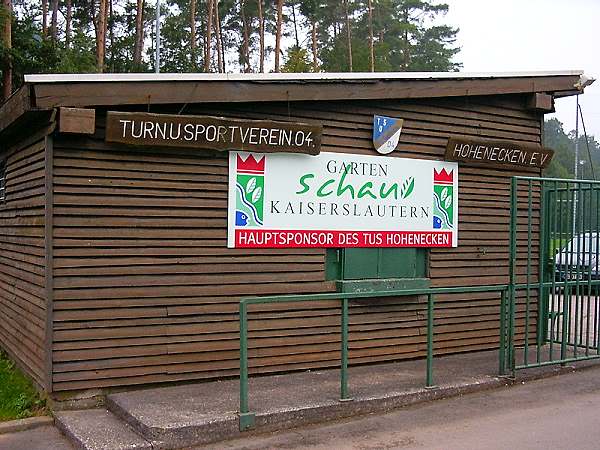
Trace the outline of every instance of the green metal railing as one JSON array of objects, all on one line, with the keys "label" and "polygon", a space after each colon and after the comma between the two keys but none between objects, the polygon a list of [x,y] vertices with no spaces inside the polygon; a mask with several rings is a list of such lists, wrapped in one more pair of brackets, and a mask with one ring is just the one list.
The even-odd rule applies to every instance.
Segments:
[{"label": "green metal railing", "polygon": [[[598,295],[600,276],[595,267],[600,255],[600,182],[595,181],[529,177],[513,177],[511,183],[511,195],[509,273],[510,298],[508,308],[508,319],[503,321],[502,334],[507,336],[507,367],[503,370],[514,370],[600,358],[600,303]],[[517,336],[515,323],[517,315],[524,316]],[[568,246],[574,239],[578,242],[577,248]],[[531,334],[531,327],[535,327],[535,340]],[[522,294],[520,304],[516,293]],[[540,243],[536,254],[535,243]],[[557,252],[561,255],[557,265]],[[517,337],[520,342],[515,350]],[[516,349],[521,354],[517,358]]]},{"label": "green metal railing", "polygon": [[[248,347],[248,306],[256,304],[310,302],[337,300],[341,303],[341,332],[340,401],[351,400],[348,384],[349,301],[353,299],[424,295],[428,297],[427,318],[426,387],[433,387],[434,296],[440,294],[484,292],[497,292],[501,294],[500,311],[499,374],[514,374],[516,370],[553,364],[600,358],[600,274],[593,274],[589,261],[600,259],[600,182],[531,177],[513,177],[511,181],[511,194],[509,240],[509,284],[466,287],[410,289],[347,293],[335,293],[254,297],[245,298],[240,301],[240,430],[250,429],[255,423],[255,414],[249,410]],[[562,249],[573,237],[583,235],[588,242],[582,245],[584,251],[570,252],[568,264],[562,264],[557,268],[554,251]],[[581,260],[580,255],[588,258],[587,269]],[[525,300],[518,303],[517,292]],[[588,296],[582,295],[586,287]],[[535,326],[535,333],[529,332]]]},{"label": "green metal railing", "polygon": [[[347,401],[351,399],[348,387],[348,359],[349,323],[349,300],[369,298],[427,295],[427,339],[425,387],[434,387],[433,368],[434,319],[434,296],[440,294],[487,292],[501,292],[501,330],[507,330],[503,323],[507,316],[506,309],[508,285],[488,285],[486,286],[430,288],[377,291],[354,293],[333,293],[252,297],[241,299],[239,306],[240,330],[240,388],[239,423],[241,431],[254,427],[255,414],[249,410],[248,338],[248,309],[249,305],[277,303],[315,302],[319,301],[336,300],[341,301],[341,350],[340,379],[340,401]],[[506,366],[506,343],[507,335],[501,335],[499,366],[501,374]]]}]

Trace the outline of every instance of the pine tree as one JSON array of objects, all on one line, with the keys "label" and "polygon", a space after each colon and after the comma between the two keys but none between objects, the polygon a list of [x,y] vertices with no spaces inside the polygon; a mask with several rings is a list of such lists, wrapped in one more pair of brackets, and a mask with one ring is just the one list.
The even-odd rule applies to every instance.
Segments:
[{"label": "pine tree", "polygon": [[210,72],[212,38],[212,23],[214,4],[214,0],[207,0],[207,23],[205,35],[204,69],[205,72]]},{"label": "pine tree", "polygon": [[319,0],[302,0],[299,4],[300,13],[306,18],[309,27],[312,59],[312,72],[318,72],[319,68],[319,63],[317,31],[319,25],[321,8]]},{"label": "pine tree", "polygon": [[42,36],[45,38],[47,35],[47,26],[48,6],[48,0],[42,0]]},{"label": "pine tree", "polygon": [[56,43],[57,39],[58,29],[58,18],[59,0],[52,0],[51,7],[51,18],[50,37],[52,41]]},{"label": "pine tree", "polygon": [[12,58],[12,0],[2,0],[1,13],[0,17],[2,30],[2,40],[1,45],[2,55],[1,59],[2,77],[2,99],[3,101],[9,98],[12,92],[13,63]]},{"label": "pine tree", "polygon": [[435,4],[430,0],[398,0],[392,3],[391,13],[393,20],[385,28],[385,38],[390,46],[402,49],[400,53],[390,53],[390,64],[395,70],[414,71],[450,71],[459,69],[460,65],[451,60],[460,49],[453,47],[458,29],[447,26],[427,26],[430,22],[440,15],[444,15],[448,10],[448,4]]},{"label": "pine tree", "polygon": [[[204,70],[222,72],[228,71],[261,72],[272,70],[265,67],[268,61],[274,60],[274,71],[382,71],[415,70],[438,71],[456,70],[460,65],[453,61],[459,49],[455,46],[456,29],[445,25],[442,18],[449,7],[433,0],[236,0],[163,0],[161,70],[179,72]],[[151,43],[154,31],[155,1],[137,0],[19,0],[16,4],[12,24],[12,49],[3,44],[1,56],[3,76],[17,87],[21,84],[23,72],[76,72],[97,71],[122,72],[150,70],[154,59]],[[5,74],[12,67],[12,77]]]},{"label": "pine tree", "polygon": [[263,8],[263,0],[257,0],[257,9],[259,25],[259,44],[260,48],[259,59],[259,72],[264,73],[265,51],[265,28]]},{"label": "pine tree", "polygon": [[372,0],[368,0],[368,21],[369,37],[369,41],[370,71],[373,72],[375,71],[374,60],[374,47],[373,24],[372,13],[373,9]]},{"label": "pine tree", "polygon": [[277,15],[276,34],[275,57],[275,72],[280,72],[280,64],[281,42],[283,22],[283,0],[277,0]]},{"label": "pine tree", "polygon": [[69,49],[71,45],[71,38],[72,16],[72,0],[66,0],[66,6],[65,29],[65,45],[66,49]]},{"label": "pine tree", "polygon": [[136,3],[135,35],[135,39],[133,57],[133,63],[135,70],[139,70],[141,65],[143,48],[144,36],[144,12],[145,0],[137,0]]},{"label": "pine tree", "polygon": [[[103,72],[105,63],[106,40],[108,5],[108,0],[99,0],[98,8],[97,12],[94,10],[94,22],[96,38],[96,68],[97,72]],[[92,2],[92,9],[95,10],[94,4]]]}]

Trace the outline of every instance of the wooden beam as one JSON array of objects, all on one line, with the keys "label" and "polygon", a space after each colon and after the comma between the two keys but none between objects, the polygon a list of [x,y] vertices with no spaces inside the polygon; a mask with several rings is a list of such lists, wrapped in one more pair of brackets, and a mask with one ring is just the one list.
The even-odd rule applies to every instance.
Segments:
[{"label": "wooden beam", "polygon": [[0,142],[2,142],[2,149],[0,149],[0,154],[6,154],[24,147],[26,142],[31,142],[32,138],[39,139],[39,133],[49,133],[54,130],[55,120],[55,110],[51,109],[42,111],[31,110],[19,117],[7,128],[0,131]]},{"label": "wooden beam", "polygon": [[547,112],[554,112],[554,98],[552,95],[544,93],[533,93],[528,99],[526,105],[527,109],[540,111]]},{"label": "wooden beam", "polygon": [[95,109],[94,109],[59,107],[59,127],[58,131],[62,133],[66,133],[87,134],[92,135],[95,131]]},{"label": "wooden beam", "polygon": [[45,203],[44,238],[45,272],[44,271],[46,306],[45,337],[44,341],[45,363],[45,388],[48,393],[53,392],[53,354],[54,304],[53,247],[53,160],[54,148],[52,135],[47,135],[45,139],[45,184]]},{"label": "wooden beam", "polygon": [[398,99],[512,94],[561,91],[572,90],[574,84],[579,80],[578,76],[537,77],[449,80],[358,80],[354,82],[254,82],[226,81],[138,82],[43,83],[33,85],[37,108],[49,108],[63,106],[79,107],[101,105],[109,106],[116,105],[151,104],[202,103],[290,101],[316,101]]},{"label": "wooden beam", "polygon": [[583,94],[583,91],[575,89],[570,89],[572,90],[569,90],[557,92],[554,95],[555,98],[559,98],[568,96],[572,96],[576,95]]},{"label": "wooden beam", "polygon": [[25,85],[12,95],[0,108],[0,131],[4,130],[18,119],[24,114],[31,109],[31,105],[30,90],[31,86]]}]

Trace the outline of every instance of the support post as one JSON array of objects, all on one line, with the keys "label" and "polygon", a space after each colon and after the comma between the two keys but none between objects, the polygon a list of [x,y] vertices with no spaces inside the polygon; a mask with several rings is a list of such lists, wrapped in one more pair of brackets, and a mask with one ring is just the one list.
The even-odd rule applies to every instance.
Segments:
[{"label": "support post", "polygon": [[538,311],[536,328],[537,334],[536,338],[537,344],[537,352],[536,357],[538,364],[541,360],[541,348],[545,341],[545,337],[547,334],[549,293],[547,288],[544,287],[545,277],[545,269],[548,262],[547,258],[548,254],[547,244],[549,243],[548,216],[551,209],[548,199],[546,183],[543,181],[540,182],[540,222],[539,226],[540,244],[538,263]]},{"label": "support post", "polygon": [[249,412],[248,397],[248,334],[247,311],[247,304],[242,301],[240,304],[239,314],[240,318],[240,396],[239,425],[240,431],[243,431],[253,427],[255,422],[255,414]]},{"label": "support post", "polygon": [[509,274],[510,297],[509,298],[509,332],[507,337],[508,341],[508,358],[513,378],[515,375],[515,357],[514,346],[515,324],[516,276],[516,259],[517,221],[518,205],[517,201],[518,185],[518,180],[514,176],[511,180],[511,196],[510,217]]},{"label": "support post", "polygon": [[426,387],[431,388],[435,387],[433,379],[433,351],[434,329],[434,298],[433,294],[428,294],[427,321],[427,366]]},{"label": "support post", "polygon": [[350,400],[348,389],[348,347],[349,313],[348,298],[343,298],[342,301],[341,330],[341,357],[340,380],[340,401],[346,401]]},{"label": "support post", "polygon": [[505,375],[506,369],[506,289],[501,291],[500,316],[500,335],[499,358],[499,375]]}]

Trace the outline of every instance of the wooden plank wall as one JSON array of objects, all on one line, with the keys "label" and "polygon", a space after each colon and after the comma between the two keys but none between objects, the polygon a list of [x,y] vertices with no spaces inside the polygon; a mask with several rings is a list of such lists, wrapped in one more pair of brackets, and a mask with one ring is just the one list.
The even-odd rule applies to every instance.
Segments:
[{"label": "wooden plank wall", "polygon": [[46,347],[46,313],[47,309],[45,287],[45,135],[41,133],[35,137],[30,137],[15,148],[8,149],[2,154],[2,158],[7,157],[6,180],[6,202],[0,202],[0,344],[25,372],[30,375],[39,386],[47,386]]},{"label": "wooden plank wall", "polygon": [[[324,277],[324,250],[234,250],[226,248],[227,162],[223,154],[171,150],[133,151],[104,144],[102,128],[92,139],[56,137],[54,153],[54,390],[69,390],[208,378],[237,375],[238,362],[238,328],[237,303],[243,295],[324,292],[335,289]],[[394,156],[441,159],[450,133],[540,143],[540,115],[523,110],[524,97],[481,98],[416,101],[358,102],[338,102],[243,105],[186,105],[183,112],[245,118],[307,121],[324,124],[323,151],[372,154],[372,119],[374,113],[405,118],[400,147]],[[430,251],[430,276],[434,287],[506,283],[508,279],[508,227],[510,171],[461,167],[459,179],[460,237],[458,249]],[[256,374],[339,365],[339,309],[336,302],[287,306],[258,306],[251,310],[250,341],[251,370]],[[424,298],[370,299],[351,303],[350,357],[353,364],[424,356],[425,349],[425,309]],[[494,348],[498,345],[499,296],[494,294],[439,296],[436,311],[436,354]],[[183,109],[179,106],[152,108],[152,112],[177,112]],[[522,319],[517,318],[518,332],[522,333]]]}]

